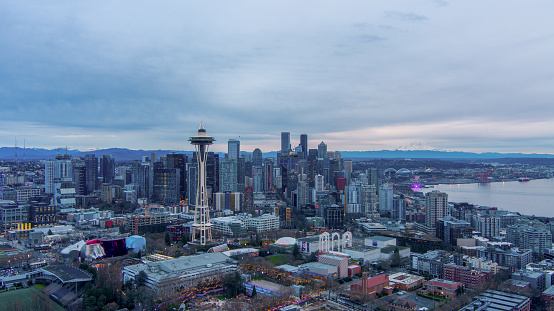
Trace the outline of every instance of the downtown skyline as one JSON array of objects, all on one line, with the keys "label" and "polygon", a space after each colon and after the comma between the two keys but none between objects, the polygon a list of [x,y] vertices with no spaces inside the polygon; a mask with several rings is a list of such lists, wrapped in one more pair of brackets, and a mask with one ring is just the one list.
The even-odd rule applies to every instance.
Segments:
[{"label": "downtown skyline", "polygon": [[488,152],[554,153],[554,115],[551,53],[554,47],[554,23],[549,14],[554,5],[547,1],[492,1],[484,3],[445,1],[352,1],[345,4],[326,1],[260,3],[252,1],[193,3],[123,1],[85,3],[35,2],[0,4],[0,108],[0,146],[13,146],[17,136],[18,146],[49,149],[65,146],[83,151],[108,148],[193,150],[186,140],[196,132],[201,121],[216,140],[211,151],[226,152],[228,139],[240,139],[242,150],[250,152],[259,147],[264,152],[280,150],[280,132],[290,132],[292,148],[299,144],[301,134],[308,134],[309,148],[314,149],[323,140],[331,150],[385,150],[420,142],[436,148],[455,151]]}]

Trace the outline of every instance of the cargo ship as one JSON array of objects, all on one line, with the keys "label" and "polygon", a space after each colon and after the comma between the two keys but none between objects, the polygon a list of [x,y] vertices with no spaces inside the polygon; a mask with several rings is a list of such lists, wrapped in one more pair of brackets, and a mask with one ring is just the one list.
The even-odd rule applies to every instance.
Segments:
[{"label": "cargo ship", "polygon": [[519,178],[518,181],[521,182],[526,182],[531,181],[527,178]]}]

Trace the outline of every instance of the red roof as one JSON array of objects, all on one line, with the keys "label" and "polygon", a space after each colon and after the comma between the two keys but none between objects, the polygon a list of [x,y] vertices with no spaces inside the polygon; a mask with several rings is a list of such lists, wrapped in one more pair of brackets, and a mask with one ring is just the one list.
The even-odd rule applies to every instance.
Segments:
[{"label": "red roof", "polygon": [[369,288],[372,287],[385,283],[389,281],[388,276],[384,274],[382,274],[368,279],[367,283],[367,287]]},{"label": "red roof", "polygon": [[447,283],[439,281],[432,280],[425,283],[432,285],[445,287],[451,289],[456,289],[461,286],[463,286],[463,284],[459,282],[455,282],[454,284],[450,283]]}]

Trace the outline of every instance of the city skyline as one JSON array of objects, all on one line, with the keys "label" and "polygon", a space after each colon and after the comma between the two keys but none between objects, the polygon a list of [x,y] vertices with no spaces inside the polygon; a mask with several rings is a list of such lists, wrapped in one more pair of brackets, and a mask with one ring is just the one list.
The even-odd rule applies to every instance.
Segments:
[{"label": "city skyline", "polygon": [[264,152],[281,150],[281,132],[290,132],[290,143],[293,150],[300,142],[300,134],[307,134],[311,150],[324,140],[330,150],[357,151],[394,149],[418,141],[438,149],[473,152],[510,152],[554,154],[554,105],[550,105],[553,65],[549,57],[554,46],[553,22],[549,13],[554,5],[547,1],[492,1],[484,3],[441,1],[353,1],[346,4],[327,1],[263,3],[250,1],[197,3],[149,2],[124,1],[116,3],[78,3],[36,2],[0,4],[0,40],[0,146],[14,146],[16,136],[19,147],[50,149],[65,146],[83,151],[108,148],[193,150],[186,140],[202,120],[217,141],[211,150],[225,153],[228,139],[239,139],[241,150],[251,152],[258,147]]}]

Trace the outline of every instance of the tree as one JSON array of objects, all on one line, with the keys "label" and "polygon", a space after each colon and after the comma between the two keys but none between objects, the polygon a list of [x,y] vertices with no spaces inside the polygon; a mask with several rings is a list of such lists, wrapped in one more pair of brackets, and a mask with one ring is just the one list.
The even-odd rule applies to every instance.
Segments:
[{"label": "tree", "polygon": [[167,246],[171,246],[171,240],[169,232],[166,232],[164,239],[165,243]]},{"label": "tree", "polygon": [[254,286],[252,292],[251,297],[256,297],[257,293],[256,288],[256,286]]},{"label": "tree", "polygon": [[188,236],[187,234],[183,234],[182,239],[181,237],[181,241],[185,246],[189,241]]},{"label": "tree", "polygon": [[295,259],[299,259],[301,256],[299,250],[299,248],[297,244],[294,244],[292,253]]},{"label": "tree", "polygon": [[223,280],[223,286],[227,288],[226,295],[229,298],[233,298],[237,296],[242,290],[240,274],[237,270],[234,274],[230,274],[225,276]]},{"label": "tree", "polygon": [[51,236],[52,234],[53,236],[53,233],[50,228],[47,233],[47,235]]},{"label": "tree", "polygon": [[135,285],[138,287],[144,286],[148,277],[145,271],[140,271],[135,278]]},{"label": "tree", "polygon": [[401,265],[401,258],[400,256],[398,247],[395,247],[394,251],[391,257],[391,266],[393,267],[397,267]]}]

